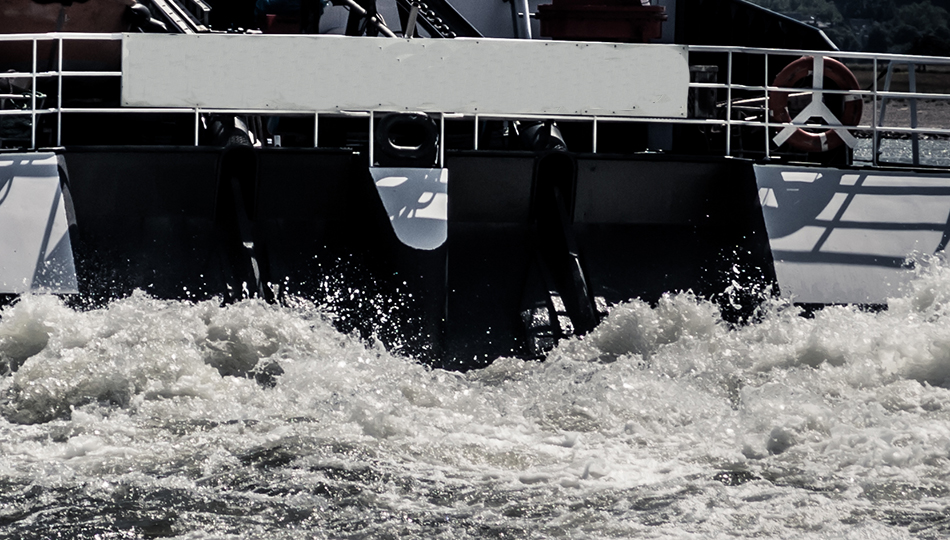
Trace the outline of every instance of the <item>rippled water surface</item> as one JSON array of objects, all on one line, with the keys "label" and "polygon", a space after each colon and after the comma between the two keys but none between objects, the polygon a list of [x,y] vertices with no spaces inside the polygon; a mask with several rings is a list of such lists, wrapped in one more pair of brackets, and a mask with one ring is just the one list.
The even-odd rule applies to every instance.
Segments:
[{"label": "rippled water surface", "polygon": [[[946,167],[950,166],[950,140],[943,138],[938,139],[923,139],[918,142],[918,161],[920,165],[929,166]],[[879,159],[881,163],[890,164],[913,164],[913,147],[910,139],[882,139],[879,145]],[[854,161],[868,163],[872,162],[873,146],[871,139],[859,139],[854,151]]]},{"label": "rippled water surface", "polygon": [[138,294],[94,311],[74,311],[52,297],[27,297],[0,311],[0,359],[7,373],[0,381],[0,533],[3,538],[587,538],[938,538],[950,532],[950,271],[941,264],[926,271],[883,313],[831,307],[807,319],[780,302],[764,305],[760,323],[730,330],[713,305],[685,294],[666,297],[655,308],[636,301],[615,307],[591,336],[563,343],[541,363],[502,358],[488,368],[463,374],[430,369],[337,332],[320,310],[306,303],[278,308],[250,300],[236,305],[160,301]]}]

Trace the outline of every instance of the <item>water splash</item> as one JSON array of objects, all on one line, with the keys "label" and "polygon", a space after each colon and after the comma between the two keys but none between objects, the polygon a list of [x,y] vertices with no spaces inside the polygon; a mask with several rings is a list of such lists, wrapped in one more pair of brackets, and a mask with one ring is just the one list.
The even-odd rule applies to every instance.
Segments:
[{"label": "water splash", "polygon": [[[167,302],[138,293],[97,310],[74,311],[53,297],[26,297],[0,312],[0,360],[10,373],[0,383],[3,404],[0,425],[0,532],[17,537],[81,536],[202,538],[419,536],[434,537],[626,537],[929,538],[948,533],[950,434],[950,317],[950,271],[940,259],[917,265],[919,276],[883,313],[831,306],[806,319],[780,300],[765,301],[755,324],[737,327],[724,322],[717,306],[687,293],[666,295],[653,307],[637,300],[618,305],[588,337],[562,342],[542,363],[502,357],[486,368],[462,374],[432,369],[335,330],[324,312],[306,301],[279,308],[251,300],[223,307],[216,302]],[[245,375],[274,362],[282,368],[271,388]]]}]

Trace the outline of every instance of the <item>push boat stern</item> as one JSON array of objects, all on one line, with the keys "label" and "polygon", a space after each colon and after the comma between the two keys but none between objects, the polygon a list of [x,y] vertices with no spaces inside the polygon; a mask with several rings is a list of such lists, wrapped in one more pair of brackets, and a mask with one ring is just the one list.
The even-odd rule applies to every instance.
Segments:
[{"label": "push boat stern", "polygon": [[[310,35],[160,34],[133,33],[108,35],[42,34],[0,37],[33,43],[32,72],[15,74],[27,90],[0,119],[28,119],[0,158],[0,295],[47,290],[103,301],[141,289],[160,298],[308,298],[330,309],[341,329],[380,339],[389,347],[442,367],[471,368],[505,355],[540,357],[560,339],[589,332],[613,304],[685,289],[709,298],[731,296],[722,309],[741,321],[768,290],[802,303],[884,304],[909,277],[908,255],[942,251],[949,235],[950,173],[944,168],[884,167],[879,161],[879,134],[902,129],[854,118],[836,122],[844,104],[858,100],[875,111],[901,94],[890,89],[829,87],[819,78],[762,84],[799,57],[831,56],[878,71],[878,63],[905,60],[864,54],[704,46],[495,39],[398,39]],[[83,71],[63,61],[64,44],[74,39],[121,42],[121,71]],[[777,117],[775,101],[792,110],[802,95],[830,104],[824,112]],[[49,71],[37,70],[39,42],[60,52]],[[834,134],[840,142],[816,152],[798,146]],[[72,87],[106,97],[93,105],[66,95]],[[867,162],[855,162],[855,147],[875,145]],[[299,57],[320,59],[302,69]],[[950,130],[926,128],[938,138]]]}]

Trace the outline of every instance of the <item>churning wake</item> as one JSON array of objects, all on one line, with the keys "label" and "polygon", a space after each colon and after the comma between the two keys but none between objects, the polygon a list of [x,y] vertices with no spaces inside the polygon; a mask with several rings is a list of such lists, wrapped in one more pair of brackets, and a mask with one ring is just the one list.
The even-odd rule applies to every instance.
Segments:
[{"label": "churning wake", "polygon": [[616,306],[590,336],[561,343],[542,363],[502,357],[485,369],[463,373],[434,370],[336,331],[324,311],[306,302],[278,307],[251,300],[222,308],[218,302],[161,301],[138,293],[98,310],[78,311],[49,296],[26,296],[0,312],[0,464],[0,538],[550,538],[937,538],[950,532],[950,267],[937,263],[922,270],[905,294],[881,313],[831,306],[806,319],[785,302],[765,302],[755,324],[734,328],[723,322],[715,305],[686,293],[666,296],[655,306],[636,301]]}]

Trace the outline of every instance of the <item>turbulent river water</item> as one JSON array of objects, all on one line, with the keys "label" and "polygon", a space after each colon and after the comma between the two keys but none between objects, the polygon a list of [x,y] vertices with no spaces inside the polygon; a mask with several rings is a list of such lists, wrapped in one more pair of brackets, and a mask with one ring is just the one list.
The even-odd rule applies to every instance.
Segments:
[{"label": "turbulent river water", "polygon": [[[637,301],[615,306],[596,330],[584,338],[563,342],[541,362],[502,358],[486,368],[463,373],[434,370],[336,331],[324,311],[306,302],[277,307],[250,300],[222,308],[219,302],[160,301],[138,293],[97,310],[72,310],[55,297],[27,296],[0,311],[0,359],[7,372],[0,385],[0,538],[551,538],[934,538],[950,535],[950,266],[925,264],[904,294],[879,313],[832,306],[808,318],[781,301],[765,302],[755,323],[734,328],[723,322],[715,305],[687,294],[669,295],[653,307]],[[234,374],[275,361],[284,371],[268,385]]]}]

